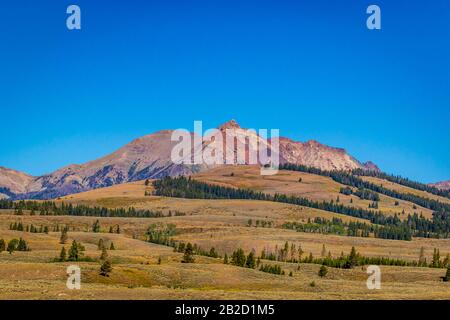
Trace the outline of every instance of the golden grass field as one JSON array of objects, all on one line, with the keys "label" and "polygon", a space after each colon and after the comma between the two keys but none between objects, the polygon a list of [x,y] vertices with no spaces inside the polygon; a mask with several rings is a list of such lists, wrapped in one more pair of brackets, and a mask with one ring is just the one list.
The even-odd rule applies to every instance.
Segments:
[{"label": "golden grass field", "polygon": [[[64,216],[14,215],[12,211],[0,210],[0,238],[7,240],[21,237],[27,240],[32,250],[28,252],[0,253],[0,299],[450,299],[450,284],[439,279],[445,274],[445,269],[381,266],[383,287],[379,290],[368,290],[366,284],[367,276],[365,266],[349,270],[329,268],[325,279],[318,276],[319,265],[262,261],[266,264],[279,264],[287,272],[284,276],[223,264],[222,260],[197,255],[193,264],[181,263],[182,253],[173,252],[173,248],[143,241],[146,230],[151,223],[175,224],[179,232],[174,239],[195,243],[208,251],[213,245],[220,254],[230,254],[240,246],[247,252],[253,249],[258,253],[264,248],[282,247],[286,241],[302,247],[306,254],[320,255],[324,244],[334,257],[343,253],[347,254],[353,245],[363,255],[417,260],[422,246],[429,261],[434,249],[439,248],[442,257],[450,251],[450,239],[414,239],[410,241],[401,241],[296,232],[279,228],[285,221],[303,221],[315,217],[339,217],[346,221],[358,219],[319,210],[286,204],[251,200],[206,200],[169,198],[143,195],[152,188],[139,181],[63,197],[60,201],[110,207],[128,207],[185,213],[187,215],[158,218],[108,218]],[[238,187],[248,187],[267,192],[280,192],[307,196],[313,199],[334,199],[339,195],[344,204],[350,200],[339,193],[340,185],[329,179],[309,174],[284,172],[272,177],[261,177],[250,167],[228,167],[196,175],[200,180]],[[77,230],[68,232],[67,250],[74,238],[86,247],[85,255],[97,260],[93,262],[53,262],[63,246],[59,242],[60,233],[38,234],[8,230],[10,223],[15,221],[38,226],[67,225]],[[114,269],[109,277],[100,277],[97,244],[100,237],[107,243],[114,242],[116,250],[108,250]],[[66,267],[71,264],[80,265],[82,272],[82,290],[66,289]],[[273,221],[273,228],[246,227],[248,219]],[[101,233],[87,232],[97,218],[101,225]],[[380,209],[390,210],[389,203],[395,201],[387,197],[380,201]],[[121,234],[108,233],[109,226],[121,225]],[[366,206],[354,196],[354,205]],[[412,204],[405,202],[399,208],[412,208]],[[286,275],[292,270],[293,277]]]}]

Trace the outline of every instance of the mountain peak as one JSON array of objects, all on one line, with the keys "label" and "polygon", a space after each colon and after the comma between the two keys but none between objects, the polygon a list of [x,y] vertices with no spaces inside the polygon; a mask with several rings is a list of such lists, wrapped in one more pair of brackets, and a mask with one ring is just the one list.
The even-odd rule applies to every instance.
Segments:
[{"label": "mountain peak", "polygon": [[235,121],[237,120],[232,119],[227,122],[223,124],[220,126],[219,127],[220,130],[231,129],[241,129],[240,125]]}]

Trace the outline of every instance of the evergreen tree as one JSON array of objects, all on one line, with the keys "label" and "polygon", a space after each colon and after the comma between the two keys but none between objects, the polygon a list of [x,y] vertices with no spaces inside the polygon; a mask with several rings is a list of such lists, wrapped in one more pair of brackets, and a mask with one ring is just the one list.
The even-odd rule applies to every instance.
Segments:
[{"label": "evergreen tree", "polygon": [[17,249],[18,243],[19,241],[17,239],[13,239],[11,240],[10,240],[7,247],[7,251],[11,254]]},{"label": "evergreen tree", "polygon": [[18,243],[17,248],[16,250],[19,251],[30,251],[30,250],[27,243],[24,239],[20,238]]},{"label": "evergreen tree", "polygon": [[445,282],[449,282],[450,280],[450,266],[448,266],[446,271],[446,275],[443,277],[443,281]]},{"label": "evergreen tree", "polygon": [[325,277],[327,275],[328,271],[326,266],[324,265],[322,265],[319,270],[318,275],[321,277]]},{"label": "evergreen tree", "polygon": [[228,264],[228,257],[226,253],[225,252],[224,259],[224,264]]},{"label": "evergreen tree", "polygon": [[255,256],[253,251],[252,251],[248,254],[245,265],[247,268],[251,268],[254,269],[256,265],[256,263]]},{"label": "evergreen tree", "polygon": [[78,261],[78,260],[80,257],[79,246],[75,240],[73,240],[72,244],[68,252],[68,260],[71,261]]},{"label": "evergreen tree", "polygon": [[108,258],[108,254],[106,249],[103,245],[102,250],[102,252],[100,256],[100,260],[106,260]]},{"label": "evergreen tree", "polygon": [[63,262],[66,261],[67,257],[65,247],[62,247],[59,258],[59,261]]},{"label": "evergreen tree", "polygon": [[158,265],[161,265],[162,261],[161,257],[158,257]]},{"label": "evergreen tree", "polygon": [[4,239],[0,239],[0,253],[6,250],[6,244]]},{"label": "evergreen tree", "polygon": [[101,232],[100,231],[100,224],[99,220],[96,220],[92,227],[92,231],[95,233]]},{"label": "evergreen tree", "polygon": [[99,250],[103,250],[105,246],[104,243],[103,239],[101,237],[98,242],[98,244],[97,249]]},{"label": "evergreen tree", "polygon": [[113,242],[111,242],[110,246],[110,250],[115,250],[115,247]]},{"label": "evergreen tree", "polygon": [[440,265],[440,254],[439,249],[434,248],[433,256],[432,261],[432,267],[439,267]]},{"label": "evergreen tree", "polygon": [[246,262],[246,257],[244,252],[242,248],[239,248],[232,254],[231,261],[232,264],[237,266],[244,267]]},{"label": "evergreen tree", "polygon": [[121,233],[120,227],[121,226],[117,225],[116,233],[119,234]]},{"label": "evergreen tree", "polygon": [[100,270],[100,275],[107,277],[109,277],[109,275],[112,271],[112,265],[110,261],[109,260],[105,260],[101,265]]},{"label": "evergreen tree", "polygon": [[209,254],[209,256],[214,258],[218,258],[218,253],[216,252],[214,247],[211,247]]},{"label": "evergreen tree", "polygon": [[184,254],[182,262],[185,263],[192,263],[194,262],[193,249],[191,242],[186,245],[185,251],[184,249]]},{"label": "evergreen tree", "polygon": [[326,255],[326,249],[325,244],[323,244],[321,253],[321,257],[324,258]]},{"label": "evergreen tree", "polygon": [[358,255],[356,251],[355,247],[352,247],[350,254],[348,257],[347,267],[350,268],[352,268],[358,265]]},{"label": "evergreen tree", "polygon": [[111,225],[109,228],[109,233],[113,233],[113,228]]},{"label": "evergreen tree", "polygon": [[67,227],[64,227],[61,232],[60,240],[60,244],[65,244],[67,242],[68,238],[67,231]]},{"label": "evergreen tree", "polygon": [[421,266],[426,266],[426,259],[424,253],[424,247],[421,247],[419,256],[418,265]]}]

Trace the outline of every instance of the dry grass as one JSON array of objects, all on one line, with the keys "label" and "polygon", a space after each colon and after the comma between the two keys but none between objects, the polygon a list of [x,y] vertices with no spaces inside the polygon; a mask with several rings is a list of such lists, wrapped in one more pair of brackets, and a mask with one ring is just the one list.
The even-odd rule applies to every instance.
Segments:
[{"label": "dry grass", "polygon": [[[172,248],[140,241],[151,223],[174,223],[179,231],[175,239],[195,243],[207,250],[213,246],[222,254],[231,252],[242,246],[247,253],[254,248],[258,253],[264,248],[282,247],[286,241],[301,246],[305,253],[320,256],[323,244],[334,256],[349,252],[353,245],[363,255],[417,260],[422,246],[429,262],[434,248],[439,248],[442,256],[450,251],[450,240],[434,239],[415,239],[411,241],[400,241],[304,233],[278,228],[285,221],[303,221],[316,217],[339,217],[346,221],[357,219],[320,210],[273,202],[244,200],[194,200],[144,196],[145,190],[152,190],[139,181],[64,197],[58,201],[106,206],[111,208],[132,206],[142,209],[160,210],[165,213],[179,211],[187,215],[161,218],[110,218],[55,216],[16,216],[10,211],[0,210],[0,238],[8,240],[21,237],[28,241],[32,251],[28,252],[0,253],[0,299],[450,299],[450,285],[439,278],[445,274],[445,269],[394,267],[382,266],[382,290],[368,290],[366,286],[367,275],[365,268],[343,270],[330,268],[326,278],[319,278],[317,273],[320,266],[309,264],[295,264],[278,262],[287,273],[292,271],[294,277],[273,275],[255,270],[226,265],[219,259],[197,256],[194,264],[181,264],[182,254],[173,252]],[[282,171],[278,176],[260,177],[252,167],[229,167],[200,174],[196,178],[208,182],[237,187],[246,187],[272,193],[279,192],[304,196],[318,200],[331,200],[339,196],[344,205],[351,199],[339,193],[340,185],[327,178],[302,173]],[[62,246],[59,242],[60,233],[36,234],[8,230],[9,224],[14,221],[45,226],[67,225],[78,231],[70,231],[66,249],[74,239],[86,246],[85,254],[95,262],[60,263],[52,261],[58,256]],[[107,245],[112,241],[117,249],[108,252],[113,263],[113,271],[110,277],[99,276],[99,251],[96,246],[101,237]],[[82,290],[68,290],[65,285],[67,267],[71,264],[78,264],[82,270]],[[383,196],[379,207],[391,213],[406,208],[413,208],[411,203],[402,202],[400,207],[390,208],[396,200]],[[248,219],[273,221],[276,228],[246,227]],[[102,233],[88,232],[97,218],[100,222]],[[109,227],[120,225],[122,234],[107,234]],[[355,205],[367,207],[368,203],[353,196]],[[316,283],[315,287],[310,286],[311,281]]]}]

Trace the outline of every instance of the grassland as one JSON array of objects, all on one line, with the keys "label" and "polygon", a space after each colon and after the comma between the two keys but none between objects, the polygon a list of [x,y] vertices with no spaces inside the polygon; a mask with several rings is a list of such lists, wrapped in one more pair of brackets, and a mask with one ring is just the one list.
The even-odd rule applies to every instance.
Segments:
[{"label": "grassland", "polygon": [[[215,247],[219,254],[230,254],[240,246],[247,252],[253,249],[258,253],[264,248],[282,247],[286,241],[302,247],[306,254],[321,255],[323,244],[334,257],[349,252],[353,245],[364,256],[382,256],[412,261],[418,259],[420,248],[424,248],[425,256],[429,262],[436,247],[444,257],[450,251],[450,240],[415,238],[411,241],[402,241],[296,232],[279,228],[286,221],[306,222],[308,218],[321,217],[327,218],[338,217],[346,221],[354,221],[358,219],[325,211],[279,203],[249,200],[212,200],[180,199],[151,196],[144,196],[145,191],[151,191],[151,186],[145,186],[143,180],[64,197],[60,201],[113,208],[126,207],[160,210],[166,213],[179,211],[186,215],[157,218],[121,218],[60,216],[16,215],[12,211],[0,210],[0,237],[6,240],[22,237],[28,242],[32,250],[28,252],[0,253],[0,299],[450,299],[450,284],[441,281],[445,269],[381,266],[383,287],[379,290],[368,290],[366,284],[367,276],[366,267],[347,269],[328,268],[329,272],[325,279],[318,276],[319,265],[264,261],[265,264],[279,264],[287,275],[274,275],[256,270],[223,264],[222,260],[197,255],[193,264],[181,264],[183,253],[174,252],[172,248],[143,241],[148,226],[154,223],[175,224],[178,232],[173,239],[194,243],[205,249]],[[317,199],[332,200],[339,196],[344,203],[349,202],[349,197],[339,194],[340,185],[327,178],[302,173],[282,172],[276,176],[262,178],[249,167],[229,167],[221,170],[217,169],[195,176],[199,180],[237,187],[247,187],[266,192],[276,192],[301,195]],[[66,250],[73,239],[80,242],[86,247],[85,256],[91,257],[94,262],[54,262],[63,245],[59,243],[60,232],[32,233],[9,230],[9,224],[19,221],[28,224],[49,226],[51,231],[55,225],[68,225],[70,229]],[[108,250],[114,269],[109,277],[99,276],[100,254],[97,245],[100,237],[108,244],[113,241],[116,250]],[[82,290],[69,290],[66,286],[66,267],[71,264],[80,265],[82,272]],[[247,227],[248,219],[272,221],[272,228]],[[98,219],[101,226],[101,233],[90,232],[92,224]],[[392,210],[412,209],[412,203],[403,202]],[[122,234],[108,233],[109,227],[119,225]],[[387,197],[379,205],[389,211],[388,203],[395,201]],[[365,202],[353,197],[355,205],[366,206]]]}]

